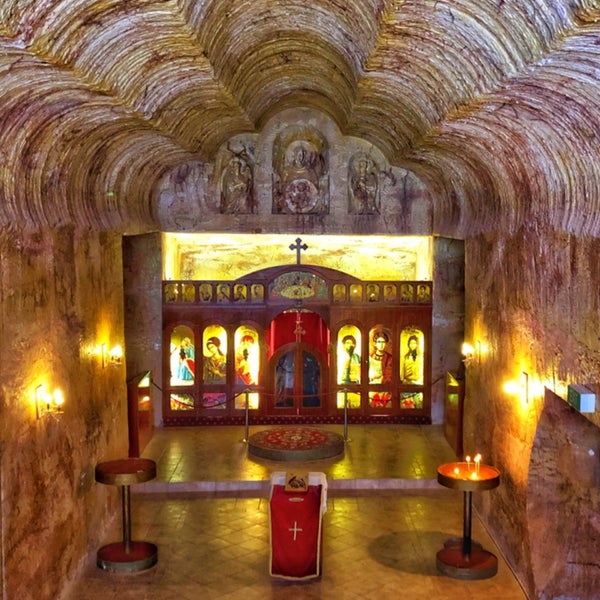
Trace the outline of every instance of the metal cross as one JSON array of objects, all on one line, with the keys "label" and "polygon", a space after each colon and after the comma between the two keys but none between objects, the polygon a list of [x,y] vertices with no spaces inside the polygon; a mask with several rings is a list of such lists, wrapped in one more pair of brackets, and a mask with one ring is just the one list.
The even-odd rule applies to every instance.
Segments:
[{"label": "metal cross", "polygon": [[296,326],[294,332],[294,333],[296,337],[296,342],[301,342],[302,338],[302,337],[306,332],[302,327],[302,321],[300,312],[299,310],[296,314],[296,320],[295,324]]},{"label": "metal cross", "polygon": [[302,244],[302,242],[301,238],[297,238],[295,241],[296,243],[289,246],[290,250],[296,250],[296,258],[297,262],[296,264],[300,265],[301,263],[301,251],[303,250],[307,250],[308,247],[306,243]]},{"label": "metal cross", "polygon": [[296,541],[296,537],[298,532],[302,532],[303,530],[302,528],[298,528],[297,523],[297,521],[294,522],[294,527],[292,528],[290,528],[287,530],[293,532],[294,536],[293,537],[293,541]]}]

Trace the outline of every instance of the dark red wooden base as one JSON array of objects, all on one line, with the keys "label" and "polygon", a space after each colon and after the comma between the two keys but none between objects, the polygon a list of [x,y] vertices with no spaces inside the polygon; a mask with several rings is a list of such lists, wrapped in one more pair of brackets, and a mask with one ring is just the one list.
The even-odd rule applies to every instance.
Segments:
[{"label": "dark red wooden base", "polygon": [[436,562],[438,570],[448,576],[459,579],[474,580],[491,578],[497,574],[498,562],[495,555],[483,549],[479,543],[472,541],[470,554],[465,555],[463,548],[463,538],[453,538],[444,542],[444,548],[437,553],[436,558]]},{"label": "dark red wooden base", "polygon": [[157,563],[158,555],[158,551],[157,546],[151,543],[142,541],[130,541],[127,547],[123,542],[117,542],[106,545],[99,549],[97,553],[97,566],[105,570],[115,572],[134,572],[148,569]]}]

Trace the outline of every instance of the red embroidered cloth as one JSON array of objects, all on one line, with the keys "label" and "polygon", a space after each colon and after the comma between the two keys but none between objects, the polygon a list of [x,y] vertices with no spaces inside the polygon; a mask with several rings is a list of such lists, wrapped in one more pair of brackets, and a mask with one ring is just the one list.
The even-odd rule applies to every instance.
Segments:
[{"label": "red embroidered cloth", "polygon": [[271,576],[289,579],[303,579],[319,577],[321,573],[322,519],[322,485],[309,485],[308,492],[286,492],[283,485],[273,485],[269,504],[271,549],[270,572]]}]

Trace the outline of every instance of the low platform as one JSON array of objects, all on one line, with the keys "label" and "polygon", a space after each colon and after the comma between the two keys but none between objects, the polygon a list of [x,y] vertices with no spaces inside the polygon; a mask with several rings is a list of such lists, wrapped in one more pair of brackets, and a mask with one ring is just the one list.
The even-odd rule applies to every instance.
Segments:
[{"label": "low platform", "polygon": [[295,426],[291,427],[284,426],[257,432],[250,436],[248,440],[248,455],[275,461],[305,461],[320,460],[339,457],[343,457],[345,446],[344,439],[340,434],[320,428],[302,427]]}]

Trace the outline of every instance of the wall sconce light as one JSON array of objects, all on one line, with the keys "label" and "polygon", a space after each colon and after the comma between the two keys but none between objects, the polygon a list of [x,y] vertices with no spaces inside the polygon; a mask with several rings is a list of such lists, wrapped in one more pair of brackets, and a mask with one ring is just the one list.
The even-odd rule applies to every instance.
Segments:
[{"label": "wall sconce light", "polygon": [[473,346],[472,346],[466,342],[463,342],[461,349],[461,353],[467,358],[472,358],[473,354],[474,354],[474,350]]},{"label": "wall sconce light", "polygon": [[472,361],[476,361],[477,365],[481,365],[481,359],[482,355],[486,349],[486,347],[480,340],[476,340],[475,348],[470,344],[466,342],[463,343],[461,349],[461,354],[464,356],[463,361],[467,367],[474,362]]},{"label": "wall sconce light", "polygon": [[109,365],[118,366],[122,364],[123,360],[123,350],[121,346],[117,344],[109,351],[107,343],[103,343],[101,347],[102,367],[104,368]]},{"label": "wall sconce light", "polygon": [[120,345],[116,345],[109,351],[109,361],[111,365],[117,366],[122,364],[123,360],[123,350]]},{"label": "wall sconce light", "polygon": [[463,342],[461,349],[461,353],[463,357],[463,362],[467,368],[472,363],[474,356],[474,348],[469,343]]},{"label": "wall sconce light", "polygon": [[519,381],[508,381],[504,384],[503,388],[506,393],[510,395],[516,396],[518,395],[525,404],[529,404],[529,376],[527,372],[523,371],[521,374]]},{"label": "wall sconce light", "polygon": [[36,406],[37,418],[40,419],[49,414],[53,415],[56,418],[60,416],[63,412],[64,397],[62,391],[57,388],[52,395],[49,393],[44,385],[38,385],[35,391]]}]

